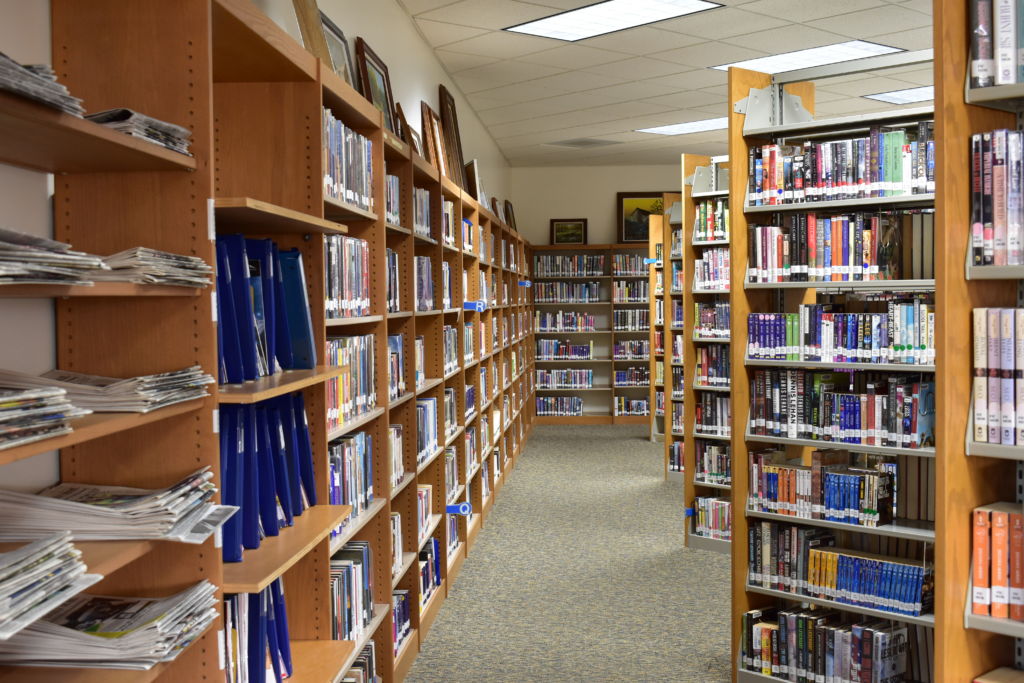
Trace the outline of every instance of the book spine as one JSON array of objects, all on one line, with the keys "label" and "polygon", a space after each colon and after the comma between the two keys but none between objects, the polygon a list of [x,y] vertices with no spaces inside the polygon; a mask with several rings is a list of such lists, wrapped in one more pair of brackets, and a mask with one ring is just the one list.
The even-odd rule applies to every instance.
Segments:
[{"label": "book spine", "polygon": [[1016,512],[1009,514],[1009,618],[1018,621],[1024,621],[1024,514]]},{"label": "book spine", "polygon": [[991,595],[991,617],[996,618],[1009,618],[1009,612],[1009,521],[1007,512],[1000,510],[992,510],[991,515],[991,546],[990,551],[991,573],[990,579]]},{"label": "book spine", "polygon": [[1016,16],[1016,0],[995,0],[993,12],[995,51],[995,85],[1002,85],[1013,84],[1016,80],[1017,65]]},{"label": "book spine", "polygon": [[971,13],[971,63],[970,67],[971,87],[988,87],[995,84],[995,68],[992,23],[992,0],[970,0],[969,8]]},{"label": "book spine", "polygon": [[987,372],[988,414],[987,419],[988,431],[987,440],[991,443],[1000,443],[1000,410],[1001,406],[1000,359],[1001,340],[1000,309],[987,309],[988,325]]},{"label": "book spine", "polygon": [[988,404],[987,383],[988,323],[988,309],[978,308],[973,310],[974,336],[974,357],[973,398],[974,440],[983,443],[988,441]]},{"label": "book spine", "polygon": [[973,537],[972,604],[972,614],[988,616],[990,612],[991,594],[989,579],[989,530],[990,520],[988,511],[981,509],[974,510]]}]

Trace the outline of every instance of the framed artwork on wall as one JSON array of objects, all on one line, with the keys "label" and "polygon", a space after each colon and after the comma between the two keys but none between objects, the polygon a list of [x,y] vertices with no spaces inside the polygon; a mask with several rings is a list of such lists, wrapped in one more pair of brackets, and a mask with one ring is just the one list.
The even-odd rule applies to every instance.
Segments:
[{"label": "framed artwork on wall", "polygon": [[581,245],[587,243],[587,218],[575,218],[573,219],[550,219],[550,244],[554,245],[559,244],[577,244]]},{"label": "framed artwork on wall", "polygon": [[617,192],[617,226],[618,241],[622,243],[637,242],[647,242],[649,234],[649,218],[651,214],[661,215],[663,211],[663,192]]}]

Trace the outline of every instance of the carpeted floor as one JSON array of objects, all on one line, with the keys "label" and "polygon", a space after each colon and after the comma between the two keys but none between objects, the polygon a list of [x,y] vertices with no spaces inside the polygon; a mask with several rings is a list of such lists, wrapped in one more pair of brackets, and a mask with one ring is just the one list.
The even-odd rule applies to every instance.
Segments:
[{"label": "carpeted floor", "polygon": [[729,562],[727,556],[682,548],[682,483],[662,480],[661,445],[648,442],[644,426],[546,426],[536,428],[454,585],[407,680],[418,683],[545,682],[670,682],[715,683],[729,680]]}]

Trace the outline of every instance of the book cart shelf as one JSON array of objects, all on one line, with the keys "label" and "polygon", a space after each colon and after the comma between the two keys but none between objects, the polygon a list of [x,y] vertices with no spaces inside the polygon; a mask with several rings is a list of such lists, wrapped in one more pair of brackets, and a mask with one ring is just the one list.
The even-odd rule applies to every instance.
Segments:
[{"label": "book cart shelf", "polygon": [[[283,576],[296,681],[339,681],[369,639],[376,641],[378,672],[386,682],[403,680],[532,428],[530,299],[524,286],[527,243],[383,128],[381,113],[246,0],[185,0],[177,3],[52,0],[53,60],[59,79],[94,110],[126,106],[192,130],[190,158],[12,96],[0,95],[0,162],[55,174],[55,238],[92,253],[109,254],[139,244],[216,262],[213,237],[221,232],[268,238],[302,253],[315,339],[322,353],[329,335],[374,334],[377,407],[328,432],[326,383],[344,370],[335,366],[279,373],[253,382],[211,388],[211,397],[143,414],[94,414],[74,422],[72,434],[3,451],[0,465],[60,449],[61,480],[152,488],[167,486],[204,465],[220,475],[217,405],[260,401],[300,390],[307,408],[318,498],[328,500],[328,441],[359,429],[373,436],[374,502],[332,539],[331,532],[351,514],[350,506],[316,505],[236,563],[224,563],[214,538],[199,546],[150,541],[80,543],[89,569],[107,577],[90,592],[109,595],[166,595],[207,578],[220,594],[258,591]],[[127,378],[197,364],[217,376],[217,330],[213,291],[115,284],[92,287],[21,286],[0,289],[0,296],[55,298],[58,368]],[[373,141],[373,198],[377,213],[324,197],[320,123],[322,107]],[[222,617],[173,661],[144,672],[81,668],[0,667],[0,681],[199,681],[223,677],[218,654]],[[445,436],[442,411],[438,411],[438,437],[458,450],[458,493],[447,502],[443,448],[417,467],[415,395],[442,398],[445,386],[461,391],[481,365],[500,379],[469,418]],[[352,539],[369,541],[373,553],[375,617],[358,642],[331,640],[330,556]],[[370,316],[325,320],[325,262],[322,235],[348,234],[370,243],[372,291]],[[403,587],[420,606],[416,557],[412,552],[400,575],[391,577],[391,511],[402,513],[404,548],[421,548],[431,535],[441,542],[443,581],[428,603],[412,611],[412,633],[396,656],[392,647],[391,589]],[[440,261],[471,272],[469,293],[454,278],[458,303],[448,310],[389,314],[386,309],[385,245],[401,253],[403,301],[413,305],[412,253],[431,256],[435,291],[441,292]],[[435,238],[427,241],[383,220],[385,168],[401,178],[401,216],[412,225],[412,185],[431,190]],[[426,337],[425,381],[416,387],[411,362],[406,367],[409,395],[387,402],[386,333],[403,334],[410,359],[414,337]],[[488,346],[447,376],[443,375],[442,322],[487,327]],[[496,254],[441,246],[441,194],[481,233],[475,244],[497,244]],[[400,422],[406,432],[405,481],[391,490],[386,427]],[[491,434],[479,434],[477,463],[465,463],[464,429],[491,409]],[[433,522],[419,534],[414,483],[433,485]],[[477,273],[494,282],[498,296],[481,312],[463,311],[462,302],[477,296]],[[449,546],[445,504],[468,498],[474,514],[458,520],[458,542]],[[481,499],[481,461],[491,459],[490,498]]]},{"label": "book cart shelf", "polygon": [[[690,516],[686,525],[685,542],[687,546],[729,554],[729,540],[696,534],[697,509],[695,505],[697,497],[729,498],[729,483],[697,478],[696,455],[698,447],[720,447],[729,443],[728,433],[714,434],[696,429],[697,408],[705,392],[715,399],[727,395],[728,387],[697,383],[696,367],[701,349],[728,349],[729,335],[699,335],[695,311],[696,305],[730,301],[729,287],[698,287],[695,262],[709,249],[728,249],[729,239],[700,240],[694,231],[700,217],[701,202],[727,200],[728,191],[713,189],[710,177],[715,167],[728,168],[720,159],[698,155],[684,154],[681,159],[682,189],[679,217],[680,223],[668,223],[663,237],[669,258],[665,274],[667,298],[666,309],[666,376],[667,434],[665,445],[666,466],[671,470],[671,462],[681,460],[684,506]],[[674,286],[673,275],[677,268],[682,274],[681,289]],[[672,416],[675,411],[681,413],[681,425]]]},{"label": "book cart shelf", "polygon": [[[615,415],[616,398],[649,399],[653,374],[648,382],[628,386],[615,384],[615,372],[631,368],[650,370],[650,354],[615,357],[614,350],[617,342],[650,341],[650,326],[632,330],[615,329],[615,311],[650,310],[650,295],[640,300],[623,301],[613,298],[613,283],[650,283],[649,265],[643,264],[644,272],[615,273],[615,255],[636,256],[646,260],[649,248],[648,243],[633,243],[579,245],[532,245],[533,287],[540,283],[598,283],[599,300],[587,303],[559,302],[533,304],[537,313],[571,311],[595,315],[595,330],[566,332],[533,330],[536,340],[558,340],[575,344],[593,344],[590,359],[544,359],[539,352],[535,361],[542,370],[578,368],[593,369],[593,386],[581,389],[537,388],[537,396],[577,396],[583,399],[583,415],[537,415],[539,424],[648,424],[650,415]],[[599,276],[538,276],[538,255],[577,256],[586,254],[606,256],[604,270]],[[654,406],[647,400],[648,411]]]},{"label": "book cart shelf", "polygon": [[[797,145],[806,140],[823,141],[865,136],[871,126],[909,127],[934,116],[928,107],[758,128],[744,127],[745,115],[732,107],[756,90],[782,86],[787,95],[798,97],[803,109],[813,114],[814,84],[776,81],[769,75],[733,68],[729,74],[730,119],[728,152],[732,160],[750,160],[750,164],[733,164],[730,181],[732,281],[731,333],[732,401],[733,510],[732,593],[734,681],[780,680],[744,669],[741,662],[743,613],[772,605],[798,606],[808,604],[835,609],[857,620],[878,619],[907,625],[923,648],[921,658],[930,661],[934,681],[965,680],[988,669],[952,672],[951,661],[976,656],[965,652],[966,640],[944,641],[950,630],[962,629],[965,582],[956,587],[956,578],[948,572],[952,493],[945,468],[951,458],[962,457],[963,425],[954,439],[949,420],[956,390],[950,392],[948,371],[940,370],[949,359],[949,341],[959,335],[964,354],[963,393],[967,396],[969,308],[961,314],[962,325],[953,332],[948,311],[943,306],[943,292],[950,276],[963,278],[963,240],[958,247],[949,243],[949,221],[942,218],[942,156],[959,147],[936,134],[938,151],[936,166],[937,193],[753,207],[746,204],[753,146],[786,140]],[[937,374],[935,426],[937,448],[901,448],[752,435],[749,422],[754,372],[765,369],[798,369],[920,373],[922,382]],[[752,225],[776,225],[770,214],[813,211],[841,213],[934,206],[938,209],[935,249],[936,280],[892,280],[828,284],[820,282],[747,283],[747,267]],[[822,303],[821,295],[846,296],[846,311],[861,311],[858,292],[936,292],[938,298],[936,343],[938,358],[934,365],[824,363],[811,361],[747,359],[749,313],[796,312],[799,304]],[[825,528],[837,534],[836,545],[918,563],[935,561],[935,613],[910,616],[785,592],[753,584],[748,575],[748,530],[764,522],[787,522],[802,528]],[[913,500],[914,489],[908,489],[906,504],[912,509],[928,508],[918,519],[871,527],[748,510],[748,495],[751,490],[751,452],[770,447],[785,450],[788,461],[810,466],[813,449],[837,449],[884,456],[905,473],[909,463],[928,463],[937,478],[930,484],[924,476]],[[969,562],[969,510],[975,505],[957,502],[956,506],[967,510],[954,525],[964,529],[963,562]],[[959,259],[959,273],[951,273],[949,265],[951,249]],[[960,593],[955,609],[948,599],[950,590]],[[923,647],[929,632],[935,632],[934,647]],[[942,117],[937,116],[936,130],[943,128]],[[954,409],[966,416],[965,404]]]}]

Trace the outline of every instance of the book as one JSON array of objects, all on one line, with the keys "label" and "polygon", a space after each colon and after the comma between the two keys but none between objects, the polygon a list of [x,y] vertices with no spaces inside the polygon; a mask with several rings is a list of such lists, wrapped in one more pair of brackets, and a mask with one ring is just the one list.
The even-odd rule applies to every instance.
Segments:
[{"label": "book", "polygon": [[328,430],[334,430],[375,409],[377,404],[375,384],[375,334],[327,337],[326,362],[332,366],[342,368],[341,374],[326,381],[327,397],[327,416]]},{"label": "book", "polygon": [[[341,534],[350,521],[363,513],[374,500],[373,475],[374,452],[372,435],[365,432],[357,432],[344,435],[328,443],[328,503],[332,505],[348,505],[353,507],[349,517],[331,532],[332,537]],[[401,435],[399,431],[397,456],[401,464]]]},{"label": "book", "polygon": [[693,532],[699,536],[723,540],[731,540],[732,508],[731,499],[722,497],[706,497],[696,496],[693,505],[695,512],[695,518]]},{"label": "book", "polygon": [[972,585],[971,608],[973,613],[994,618],[1024,620],[1024,511],[1019,503],[1002,502],[979,506],[972,512]]},{"label": "book", "polygon": [[995,67],[994,50],[992,4],[993,0],[971,0],[968,4],[970,12],[970,23],[969,27],[971,38],[970,71],[971,87],[987,87],[995,85]]},{"label": "book", "polygon": [[1007,445],[1019,445],[1024,442],[1024,309],[1008,308],[979,308],[973,310],[973,345],[972,412],[974,424],[972,437],[975,442]]},{"label": "book", "polygon": [[971,263],[975,266],[1024,264],[1024,190],[1024,168],[1022,160],[1024,141],[1024,134],[1017,130],[998,129],[972,135],[971,140],[971,236]]},{"label": "book", "polygon": [[330,108],[324,107],[322,111],[322,166],[324,170],[323,191],[326,198],[355,206],[366,211],[374,210],[372,182],[374,176],[373,161],[373,142],[335,117]]},{"label": "book", "polygon": [[353,641],[359,639],[369,626],[373,618],[373,565],[372,550],[368,541],[350,541],[333,554],[330,560],[330,581],[332,617],[331,623],[332,639]]},{"label": "book", "polygon": [[[540,278],[547,277],[573,277],[602,276],[606,274],[606,256],[601,254],[558,255],[554,254],[537,254],[534,258],[534,277]],[[646,274],[645,270],[642,274]]]}]

